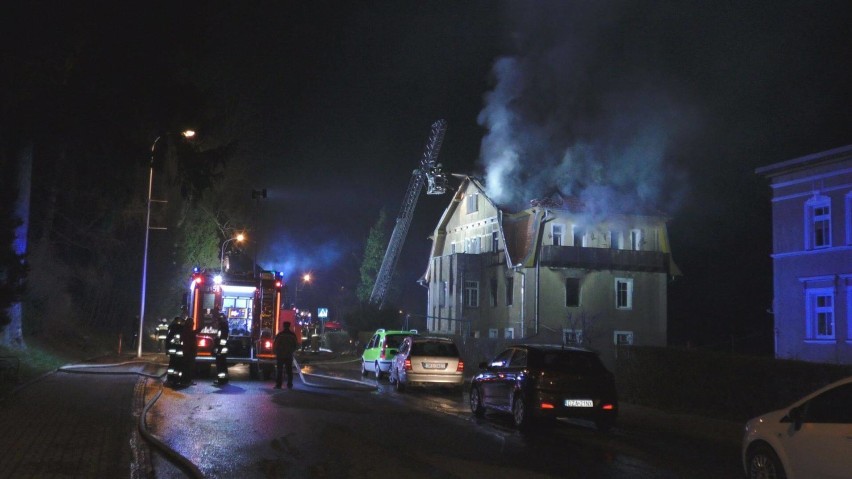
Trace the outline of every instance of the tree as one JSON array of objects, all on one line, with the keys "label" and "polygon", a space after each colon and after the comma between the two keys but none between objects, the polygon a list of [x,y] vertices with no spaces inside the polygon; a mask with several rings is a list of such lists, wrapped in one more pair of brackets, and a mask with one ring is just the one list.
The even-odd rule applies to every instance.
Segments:
[{"label": "tree", "polygon": [[364,303],[368,302],[370,297],[387,248],[389,237],[387,215],[387,210],[383,207],[376,222],[371,228],[368,236],[360,269],[360,281],[357,290],[357,295],[359,300]]}]

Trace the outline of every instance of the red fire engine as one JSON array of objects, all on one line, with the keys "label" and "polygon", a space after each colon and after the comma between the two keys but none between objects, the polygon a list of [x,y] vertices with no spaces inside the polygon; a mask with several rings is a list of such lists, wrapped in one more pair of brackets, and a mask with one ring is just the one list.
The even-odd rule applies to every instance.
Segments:
[{"label": "red fire engine", "polygon": [[285,320],[294,325],[294,311],[283,308],[286,303],[286,290],[282,275],[264,270],[257,275],[224,275],[218,272],[209,272],[196,268],[193,272],[186,304],[187,313],[197,333],[198,352],[195,364],[204,372],[208,372],[215,359],[213,352],[219,324],[213,318],[213,309],[218,309],[228,321],[229,329],[227,363],[232,364],[248,364],[251,378],[256,380],[262,372],[263,379],[270,379],[275,363],[273,340]]}]

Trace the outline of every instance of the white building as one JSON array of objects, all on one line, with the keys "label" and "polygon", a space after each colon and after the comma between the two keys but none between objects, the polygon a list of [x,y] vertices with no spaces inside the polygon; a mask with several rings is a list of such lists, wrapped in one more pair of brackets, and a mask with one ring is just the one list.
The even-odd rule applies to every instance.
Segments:
[{"label": "white building", "polygon": [[665,218],[661,215],[618,214],[590,223],[582,203],[577,200],[556,195],[519,212],[508,213],[490,200],[478,180],[467,176],[455,193],[435,230],[428,268],[421,281],[428,289],[427,326],[430,331],[480,338],[526,339],[537,342],[578,344],[600,351],[605,359],[615,357],[617,344],[665,346],[667,341],[667,287],[670,275],[680,274],[671,259]]}]

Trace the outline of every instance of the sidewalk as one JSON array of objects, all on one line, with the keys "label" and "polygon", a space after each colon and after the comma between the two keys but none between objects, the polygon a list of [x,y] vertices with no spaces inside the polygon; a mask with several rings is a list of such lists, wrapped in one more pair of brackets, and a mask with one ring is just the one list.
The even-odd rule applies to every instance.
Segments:
[{"label": "sidewalk", "polygon": [[[0,403],[0,478],[13,477],[63,478],[74,477],[121,477],[142,478],[152,477],[148,449],[138,434],[137,423],[144,401],[144,378],[136,374],[152,367],[141,363],[73,372],[54,371],[21,386]],[[128,358],[110,358],[127,362]]]}]

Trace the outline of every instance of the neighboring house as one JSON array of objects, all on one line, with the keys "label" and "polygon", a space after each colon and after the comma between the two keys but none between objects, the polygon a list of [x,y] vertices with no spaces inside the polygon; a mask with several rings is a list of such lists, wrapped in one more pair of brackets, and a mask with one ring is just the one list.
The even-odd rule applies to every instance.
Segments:
[{"label": "neighboring house", "polygon": [[852,364],[852,145],[843,147],[758,168],[756,173],[769,178],[772,191],[773,278],[774,288],[773,310],[775,321],[775,357],[818,362]]},{"label": "neighboring house", "polygon": [[479,338],[525,339],[529,341],[580,345],[600,351],[605,359],[614,358],[619,344],[666,346],[667,341],[667,287],[670,275],[680,274],[671,259],[665,219],[662,215],[614,215],[590,223],[581,201],[556,195],[546,200],[531,202],[531,208],[512,213],[504,211],[488,198],[479,180],[467,176],[463,181],[435,229],[429,263],[421,283],[428,288],[427,326],[430,331]]}]

